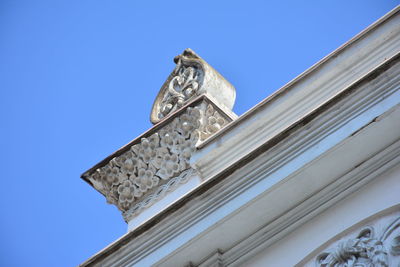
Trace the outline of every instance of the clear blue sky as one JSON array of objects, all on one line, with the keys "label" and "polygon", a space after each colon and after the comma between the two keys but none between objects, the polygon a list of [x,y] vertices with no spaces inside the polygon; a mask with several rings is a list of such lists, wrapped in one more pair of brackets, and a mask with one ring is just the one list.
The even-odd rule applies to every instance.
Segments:
[{"label": "clear blue sky", "polygon": [[106,204],[104,197],[79,178],[81,173],[149,128],[149,114],[154,99],[160,87],[174,67],[172,58],[189,46],[212,65],[237,88],[235,112],[240,115],[328,54],[393,8],[399,2],[390,0],[294,1],[136,1],[70,0],[66,1],[0,0],[0,47],[1,185],[0,204],[0,266],[75,266],[106,246],[126,232],[126,226],[118,210],[113,206]]}]

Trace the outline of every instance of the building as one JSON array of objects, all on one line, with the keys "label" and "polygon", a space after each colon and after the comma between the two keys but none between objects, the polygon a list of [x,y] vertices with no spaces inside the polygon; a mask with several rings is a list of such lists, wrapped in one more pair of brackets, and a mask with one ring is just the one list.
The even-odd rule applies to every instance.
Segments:
[{"label": "building", "polygon": [[151,117],[154,127],[114,153],[83,174],[82,178],[106,197],[107,201],[120,209],[128,225],[128,233],[86,261],[82,266],[400,266],[400,8],[398,7],[239,118],[231,111],[235,98],[235,88],[190,49],[175,58],[176,67],[162,87],[154,103]]}]

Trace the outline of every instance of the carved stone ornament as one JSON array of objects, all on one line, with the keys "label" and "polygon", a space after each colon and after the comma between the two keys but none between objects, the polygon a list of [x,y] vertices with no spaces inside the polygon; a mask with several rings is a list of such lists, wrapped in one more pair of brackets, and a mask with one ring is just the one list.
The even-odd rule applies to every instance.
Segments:
[{"label": "carved stone ornament", "polygon": [[173,190],[179,185],[188,181],[194,172],[189,163],[191,157],[198,145],[217,132],[237,116],[231,111],[235,96],[235,89],[209,65],[192,51],[188,49],[174,59],[178,64],[161,89],[153,106],[151,121],[157,123],[154,127],[113,154],[83,174],[81,177],[106,197],[108,203],[114,204],[121,210],[126,221],[130,220],[145,208],[150,206],[164,195]]},{"label": "carved stone ornament", "polygon": [[343,239],[338,242],[332,247],[326,251],[318,255],[315,262],[317,267],[356,267],[360,266],[369,267],[379,267],[400,266],[400,217],[397,217],[387,225],[382,227],[381,225],[373,226],[368,226],[359,231],[358,235],[352,238]]},{"label": "carved stone ornament", "polygon": [[176,67],[162,87],[153,105],[151,116],[151,122],[155,124],[183,106],[191,100],[200,95],[207,94],[213,98],[219,106],[223,106],[228,109],[232,109],[235,99],[235,88],[227,81],[214,69],[190,49],[186,49],[183,53],[175,58]]},{"label": "carved stone ornament", "polygon": [[174,116],[167,119],[161,124],[129,144],[106,160],[84,174],[83,178],[90,182],[94,188],[104,195],[109,203],[116,205],[123,213],[125,220],[129,220],[143,209],[149,206],[166,193],[188,180],[192,172],[189,161],[193,153],[196,149],[196,145],[221,129],[232,119],[222,111],[207,97],[203,96],[194,101],[192,105],[186,106]]}]

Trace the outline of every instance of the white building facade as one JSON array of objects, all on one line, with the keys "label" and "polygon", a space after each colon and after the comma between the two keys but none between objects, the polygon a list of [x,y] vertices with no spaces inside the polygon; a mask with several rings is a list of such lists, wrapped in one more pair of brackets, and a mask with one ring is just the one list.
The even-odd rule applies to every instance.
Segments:
[{"label": "white building facade", "polygon": [[396,8],[341,47],[243,115],[238,117],[231,111],[235,100],[235,88],[190,49],[174,59],[177,65],[162,87],[153,107],[151,117],[154,127],[83,174],[82,178],[106,197],[107,201],[120,209],[128,225],[128,233],[86,261],[81,266],[342,266],[400,266],[400,8]]}]

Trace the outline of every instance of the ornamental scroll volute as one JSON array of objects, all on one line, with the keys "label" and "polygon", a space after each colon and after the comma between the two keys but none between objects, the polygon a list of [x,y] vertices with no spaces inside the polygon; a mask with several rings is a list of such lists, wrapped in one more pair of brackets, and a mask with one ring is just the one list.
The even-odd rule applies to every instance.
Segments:
[{"label": "ornamental scroll volute", "polygon": [[359,227],[354,227],[346,233],[342,233],[338,235],[341,238],[335,238],[329,241],[320,248],[315,251],[304,260],[296,266],[329,267],[383,267],[400,266],[400,213],[397,208],[385,212],[367,219],[367,223],[359,223]]},{"label": "ornamental scroll volute", "polygon": [[213,98],[219,106],[228,110],[232,109],[235,100],[236,92],[234,87],[227,81],[213,68],[190,49],[186,49],[183,53],[174,59],[176,66],[173,72],[171,73],[162,87],[154,102],[151,114],[151,122],[155,124],[182,107],[196,97],[205,94]]},{"label": "ornamental scroll volute", "polygon": [[121,210],[125,220],[129,221],[144,209],[150,206],[166,194],[188,180],[194,172],[189,162],[198,145],[220,130],[236,117],[230,110],[234,101],[235,91],[233,87],[203,60],[192,51],[187,49],[183,54],[175,58],[177,66],[162,87],[153,106],[151,121],[156,124],[152,129],[114,153],[82,175],[83,179],[89,183],[98,191],[106,197],[108,203],[113,204]]}]

